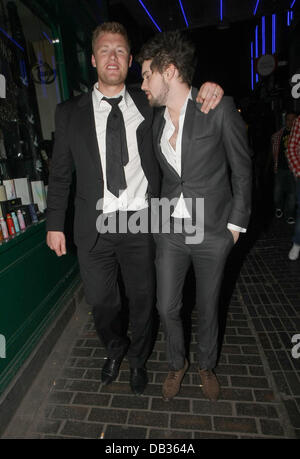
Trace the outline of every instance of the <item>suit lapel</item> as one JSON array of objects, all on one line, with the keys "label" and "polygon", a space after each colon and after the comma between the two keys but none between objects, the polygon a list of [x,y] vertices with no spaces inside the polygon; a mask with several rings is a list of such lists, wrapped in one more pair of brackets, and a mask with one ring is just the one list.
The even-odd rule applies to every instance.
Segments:
[{"label": "suit lapel", "polygon": [[101,163],[95,123],[92,96],[92,90],[88,93],[83,95],[80,99],[78,103],[79,113],[78,112],[79,117],[78,119],[80,124],[79,128],[82,133],[82,137],[89,152],[90,153],[102,179],[103,179],[103,173]]},{"label": "suit lapel", "polygon": [[195,125],[197,125],[197,132],[202,132],[204,119],[206,115],[201,112],[197,107],[196,97],[198,92],[197,88],[192,88],[192,99],[189,99],[188,102],[185,117],[182,136],[181,175],[183,176],[185,167],[188,163],[188,159],[190,154],[193,150],[193,134],[195,131]]}]

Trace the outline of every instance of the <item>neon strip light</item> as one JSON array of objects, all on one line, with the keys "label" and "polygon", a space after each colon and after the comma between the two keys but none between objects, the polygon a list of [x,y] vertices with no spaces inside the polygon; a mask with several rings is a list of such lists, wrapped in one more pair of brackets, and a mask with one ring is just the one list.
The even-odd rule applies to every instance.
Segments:
[{"label": "neon strip light", "polygon": [[251,42],[251,89],[254,90],[254,71],[253,54],[253,42]]},{"label": "neon strip light", "polygon": [[186,16],[182,3],[182,2],[183,1],[179,0],[179,2],[183,16],[187,27],[189,27],[189,26]]},{"label": "neon strip light", "polygon": [[43,34],[51,45],[53,44],[52,40],[50,38],[47,34],[47,33],[43,31],[42,34],[43,32]]},{"label": "neon strip light", "polygon": [[162,31],[151,15],[142,1],[143,0],[138,0],[141,5],[144,9],[147,14],[153,23],[159,31],[160,32]]},{"label": "neon strip light", "polygon": [[272,17],[272,53],[273,55],[276,51],[276,14],[273,14]]},{"label": "neon strip light", "polygon": [[223,0],[220,0],[220,20],[223,21]]},{"label": "neon strip light", "polygon": [[[255,31],[255,58],[258,58],[258,26],[256,26]],[[258,82],[258,75],[256,72],[256,82]]]},{"label": "neon strip light", "polygon": [[0,27],[0,31],[11,41],[21,50],[24,52],[24,48],[9,35],[8,34],[5,30]]},{"label": "neon strip light", "polygon": [[265,55],[266,53],[266,49],[265,32],[265,16],[262,16],[262,55]]},{"label": "neon strip light", "polygon": [[22,59],[20,61],[20,68],[21,72],[22,82],[25,86],[28,86],[28,80],[25,61],[26,60]]},{"label": "neon strip light", "polygon": [[297,0],[293,0],[290,6],[291,10],[292,9],[296,1]]},{"label": "neon strip light", "polygon": [[259,3],[260,0],[257,0],[257,1],[253,14],[255,17]]},{"label": "neon strip light", "polygon": [[290,11],[288,11],[287,14],[287,25],[290,26],[291,22]]}]

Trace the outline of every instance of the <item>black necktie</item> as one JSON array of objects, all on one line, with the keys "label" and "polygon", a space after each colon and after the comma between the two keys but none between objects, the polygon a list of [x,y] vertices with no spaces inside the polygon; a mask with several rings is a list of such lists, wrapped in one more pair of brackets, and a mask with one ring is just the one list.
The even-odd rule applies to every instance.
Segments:
[{"label": "black necktie", "polygon": [[122,96],[115,98],[105,98],[101,99],[107,101],[112,107],[107,120],[106,137],[106,169],[107,187],[109,191],[117,197],[119,197],[120,191],[127,189],[124,167],[129,161],[128,154],[126,134],[124,121],[122,113],[118,105],[122,98]]}]

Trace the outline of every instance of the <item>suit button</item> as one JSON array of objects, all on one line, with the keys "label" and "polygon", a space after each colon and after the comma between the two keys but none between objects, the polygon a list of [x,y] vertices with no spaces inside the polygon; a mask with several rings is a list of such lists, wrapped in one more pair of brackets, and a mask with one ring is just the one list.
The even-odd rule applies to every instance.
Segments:
[{"label": "suit button", "polygon": [[183,184],[185,183],[182,179],[181,184],[181,185],[185,185]]}]

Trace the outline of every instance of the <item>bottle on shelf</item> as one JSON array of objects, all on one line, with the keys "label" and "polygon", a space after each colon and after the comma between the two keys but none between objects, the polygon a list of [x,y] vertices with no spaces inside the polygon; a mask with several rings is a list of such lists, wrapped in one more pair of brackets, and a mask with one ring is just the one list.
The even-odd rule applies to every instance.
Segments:
[{"label": "bottle on shelf", "polygon": [[19,233],[20,232],[20,228],[18,220],[15,212],[11,212],[11,216],[13,220],[14,225],[16,233]]},{"label": "bottle on shelf", "polygon": [[7,225],[3,217],[0,217],[0,224],[3,236],[5,240],[9,238],[9,235]]},{"label": "bottle on shelf", "polygon": [[4,240],[4,238],[1,227],[0,228],[0,245]]},{"label": "bottle on shelf", "polygon": [[13,220],[10,214],[7,214],[7,218],[6,218],[8,230],[10,236],[15,236],[16,233],[14,225]]},{"label": "bottle on shelf", "polygon": [[21,232],[22,230],[23,232],[26,228],[26,226],[23,215],[21,210],[19,209],[17,212],[17,216]]}]

